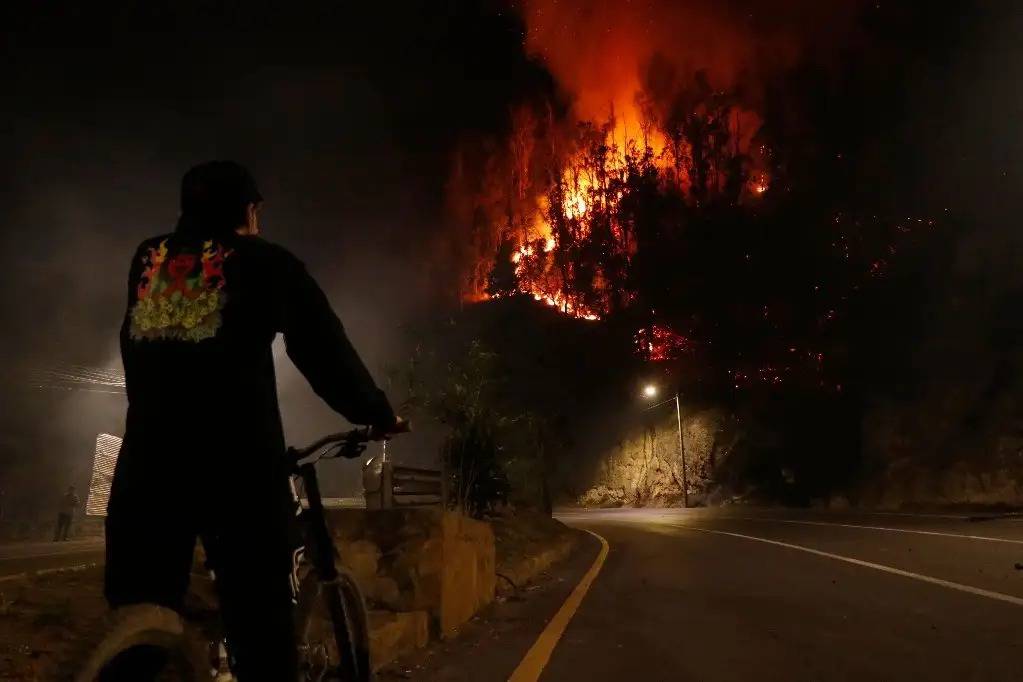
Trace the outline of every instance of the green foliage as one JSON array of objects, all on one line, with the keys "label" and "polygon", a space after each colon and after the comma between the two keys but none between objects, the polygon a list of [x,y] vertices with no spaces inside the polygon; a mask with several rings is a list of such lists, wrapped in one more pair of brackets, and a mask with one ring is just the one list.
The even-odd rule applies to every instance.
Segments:
[{"label": "green foliage", "polygon": [[514,386],[498,355],[474,338],[454,358],[444,361],[420,350],[412,359],[408,370],[410,406],[442,424],[447,431],[441,447],[441,457],[447,474],[452,504],[468,514],[479,517],[501,504],[512,502],[519,506],[537,507],[550,512],[550,495],[547,485],[546,453],[553,432],[545,420],[528,409],[521,409],[510,393]]},{"label": "green foliage", "polygon": [[449,429],[440,451],[449,482],[451,503],[466,513],[477,517],[507,498],[508,484],[502,465],[500,435],[509,420],[496,406],[495,393],[498,381],[495,370],[495,355],[473,340],[463,355],[437,368],[435,358],[420,352],[413,358],[409,372],[411,404],[424,410]]}]

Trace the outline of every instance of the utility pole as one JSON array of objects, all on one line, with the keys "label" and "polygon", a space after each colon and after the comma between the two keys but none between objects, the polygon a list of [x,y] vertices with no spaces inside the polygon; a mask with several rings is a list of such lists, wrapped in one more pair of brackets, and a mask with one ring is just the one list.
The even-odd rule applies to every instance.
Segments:
[{"label": "utility pole", "polygon": [[[673,400],[676,405],[677,427],[678,442],[680,458],[682,466],[682,481],[683,503],[685,508],[688,508],[688,477],[682,427],[680,400],[680,395],[677,391],[673,399],[668,399],[645,408],[647,410],[666,404]],[[656,397],[659,391],[656,385],[651,383],[646,385],[643,389],[643,396],[647,399],[651,399]]]},{"label": "utility pole", "polygon": [[679,395],[676,393],[675,397],[678,426],[678,440],[682,468],[683,506],[688,509],[688,485],[686,459],[683,438]]}]

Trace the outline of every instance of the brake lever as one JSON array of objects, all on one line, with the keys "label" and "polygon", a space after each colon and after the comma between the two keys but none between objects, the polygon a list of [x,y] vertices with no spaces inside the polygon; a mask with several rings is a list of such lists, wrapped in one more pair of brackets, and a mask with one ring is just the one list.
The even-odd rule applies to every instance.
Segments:
[{"label": "brake lever", "polygon": [[337,444],[331,448],[334,452],[329,455],[325,454],[324,458],[335,458],[354,459],[359,458],[366,449],[366,444],[357,442],[346,442]]},{"label": "brake lever", "polygon": [[356,459],[360,457],[366,449],[366,443],[357,443],[341,447],[339,450],[338,455],[346,459]]}]

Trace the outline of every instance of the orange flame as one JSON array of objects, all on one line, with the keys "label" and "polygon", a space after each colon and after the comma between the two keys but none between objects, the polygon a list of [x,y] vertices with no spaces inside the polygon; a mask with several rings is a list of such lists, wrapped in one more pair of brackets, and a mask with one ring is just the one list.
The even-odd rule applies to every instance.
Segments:
[{"label": "orange flame", "polygon": [[[604,155],[596,163],[592,157],[593,148],[575,139],[568,125],[550,123],[543,134],[552,137],[550,159],[555,180],[550,180],[550,168],[539,174],[530,172],[541,136],[537,116],[526,111],[515,113],[508,147],[511,182],[493,184],[513,188],[510,201],[490,201],[490,205],[519,206],[505,215],[494,215],[490,226],[500,241],[513,242],[509,256],[517,290],[575,317],[598,320],[631,296],[616,279],[622,270],[606,272],[601,258],[613,257],[627,266],[635,250],[625,227],[612,217],[624,193],[611,191],[605,172],[623,186],[637,154],[647,154],[663,180],[687,195],[694,186],[707,189],[691,201],[725,192],[725,165],[742,156],[745,166],[758,169],[745,177],[740,200],[757,201],[770,191],[766,146],[754,142],[762,120],[732,92],[739,73],[758,53],[742,23],[733,21],[709,3],[686,10],[667,0],[654,0],[643,7],[611,0],[524,0],[523,13],[527,26],[525,48],[539,57],[573,100],[570,119],[588,126],[589,139]],[[611,245],[603,241],[597,263],[587,263],[586,277],[590,291],[584,298],[571,289],[579,250],[573,248],[591,236],[595,217],[603,220],[602,229],[610,232]],[[691,144],[694,135],[729,140],[727,150],[701,162],[693,159],[703,153]],[[556,196],[528,183],[540,174],[559,186]],[[479,300],[504,293],[480,294],[487,279],[476,276],[470,299]],[[524,197],[533,191],[537,196],[533,208],[521,208]],[[684,27],[688,40],[678,41],[679,28]],[[704,168],[689,176],[700,162]],[[688,91],[698,94],[686,100]]]}]

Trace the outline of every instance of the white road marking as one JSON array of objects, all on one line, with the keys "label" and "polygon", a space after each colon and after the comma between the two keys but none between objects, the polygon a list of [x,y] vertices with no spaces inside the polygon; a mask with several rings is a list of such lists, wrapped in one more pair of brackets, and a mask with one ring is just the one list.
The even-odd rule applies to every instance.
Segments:
[{"label": "white road marking", "polygon": [[[688,509],[674,507],[670,508],[561,508],[555,510],[555,517],[580,517],[589,515],[642,513],[652,511],[662,515],[689,515],[701,508]],[[857,516],[885,516],[930,519],[938,519],[968,521],[976,515],[927,513],[887,511],[852,508],[845,514]],[[1019,519],[1019,514],[1007,513],[991,515],[990,520],[1013,519]],[[753,508],[767,511],[776,510],[778,508]],[[819,510],[823,514],[836,513],[825,510]]]},{"label": "white road marking", "polygon": [[878,531],[936,536],[994,542],[1017,544],[1023,545],[1023,540],[1012,539],[996,537],[922,530],[841,523],[825,521],[817,521],[760,517],[741,517],[727,516],[720,519],[793,524],[816,526],[831,526]]},{"label": "white road marking", "polygon": [[[856,515],[893,516],[898,517],[921,518],[947,519],[954,520],[968,520],[972,516],[961,514],[923,513],[919,512],[906,512],[875,510],[851,508],[844,513]],[[825,512],[828,513],[836,513],[834,512]]]},{"label": "white road marking", "polygon": [[960,583],[945,580],[892,567],[819,550],[804,546],[753,536],[737,533],[677,524],[671,524],[673,527],[755,541],[804,552],[815,555],[908,578],[958,591],[988,598],[1023,607],[1023,598],[983,589]]}]

